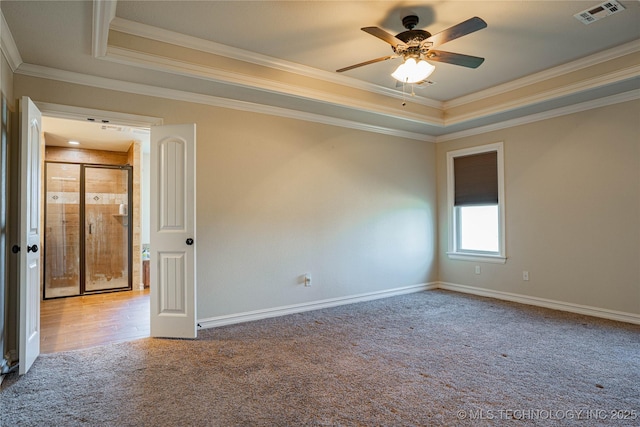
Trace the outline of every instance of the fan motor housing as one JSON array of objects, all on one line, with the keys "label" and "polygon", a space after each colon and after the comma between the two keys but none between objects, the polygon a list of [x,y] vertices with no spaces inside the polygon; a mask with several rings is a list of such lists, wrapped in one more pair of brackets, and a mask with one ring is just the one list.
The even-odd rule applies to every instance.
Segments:
[{"label": "fan motor housing", "polygon": [[404,42],[408,45],[418,44],[427,38],[431,37],[431,33],[427,31],[423,30],[410,30],[399,33],[395,37]]},{"label": "fan motor housing", "polygon": [[[409,15],[402,18],[403,25],[407,30],[396,35],[395,37],[403,42],[407,45],[408,49],[402,49],[397,53],[410,52],[420,46],[421,42],[432,36],[428,31],[418,29],[414,30],[415,26],[419,23],[419,17],[416,15]],[[394,48],[395,52],[399,49]]]},{"label": "fan motor housing", "polygon": [[397,34],[395,37],[405,43],[407,47],[403,46],[392,47],[393,51],[406,57],[408,56],[419,57],[421,53],[425,53],[428,49],[422,49],[427,46],[421,46],[422,42],[431,36],[430,32],[423,30],[410,30]]}]

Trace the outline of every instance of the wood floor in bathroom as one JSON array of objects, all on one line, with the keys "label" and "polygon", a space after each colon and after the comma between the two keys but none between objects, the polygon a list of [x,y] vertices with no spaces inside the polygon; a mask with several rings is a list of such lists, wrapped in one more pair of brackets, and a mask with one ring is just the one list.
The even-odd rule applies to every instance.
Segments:
[{"label": "wood floor in bathroom", "polygon": [[150,302],[149,289],[107,293],[41,301],[41,331],[40,352],[44,354],[85,348],[149,337],[149,312]]}]

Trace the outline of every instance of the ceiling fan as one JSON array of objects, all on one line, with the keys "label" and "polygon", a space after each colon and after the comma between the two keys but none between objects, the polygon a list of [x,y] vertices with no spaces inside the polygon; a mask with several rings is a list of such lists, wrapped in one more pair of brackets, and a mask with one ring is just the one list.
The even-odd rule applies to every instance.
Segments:
[{"label": "ceiling fan", "polygon": [[420,22],[417,15],[409,15],[402,19],[403,26],[408,30],[394,36],[378,27],[363,27],[362,30],[390,44],[395,54],[363,62],[336,70],[339,73],[363,66],[399,57],[403,57],[403,64],[391,75],[397,80],[404,83],[420,83],[428,77],[435,68],[424,60],[442,62],[472,68],[476,68],[482,64],[484,58],[433,49],[445,43],[487,27],[487,23],[479,17],[474,17],[433,35],[427,31],[413,28]]}]

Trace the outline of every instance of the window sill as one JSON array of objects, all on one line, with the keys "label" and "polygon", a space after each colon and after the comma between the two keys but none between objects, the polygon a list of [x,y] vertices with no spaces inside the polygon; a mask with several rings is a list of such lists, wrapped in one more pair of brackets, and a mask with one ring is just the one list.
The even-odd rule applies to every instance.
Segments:
[{"label": "window sill", "polygon": [[447,252],[449,259],[457,260],[470,261],[485,262],[490,263],[505,264],[507,259],[505,256],[499,255],[477,254],[468,253],[452,252]]}]

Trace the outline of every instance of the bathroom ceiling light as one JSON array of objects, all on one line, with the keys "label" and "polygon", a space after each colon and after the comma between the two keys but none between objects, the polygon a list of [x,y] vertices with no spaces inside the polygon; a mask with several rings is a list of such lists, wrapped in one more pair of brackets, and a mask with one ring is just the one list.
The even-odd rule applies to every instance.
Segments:
[{"label": "bathroom ceiling light", "polygon": [[69,143],[67,144],[74,145],[79,145],[81,144],[77,141],[71,140],[67,142]]}]

